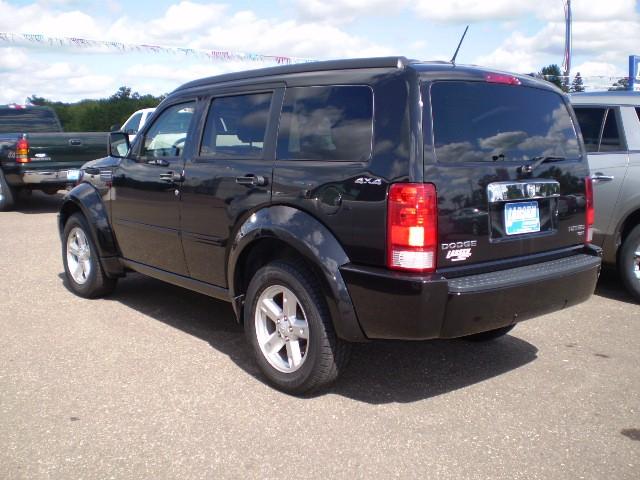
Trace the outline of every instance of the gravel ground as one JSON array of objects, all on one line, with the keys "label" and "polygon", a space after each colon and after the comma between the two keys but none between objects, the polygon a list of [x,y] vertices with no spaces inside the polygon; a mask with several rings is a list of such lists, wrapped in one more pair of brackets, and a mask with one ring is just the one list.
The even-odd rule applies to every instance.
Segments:
[{"label": "gravel ground", "polygon": [[615,275],[604,275],[593,298],[577,307],[520,324],[509,336],[489,344],[469,344],[463,341],[379,342],[356,346],[349,369],[330,390],[307,398],[294,398],[265,386],[227,304],[138,275],[127,276],[110,298],[90,301],[72,295],[63,284],[56,214],[61,198],[36,194],[25,200],[18,211],[0,213],[0,479],[217,478],[372,478],[639,479],[640,471],[640,309],[623,290]]}]

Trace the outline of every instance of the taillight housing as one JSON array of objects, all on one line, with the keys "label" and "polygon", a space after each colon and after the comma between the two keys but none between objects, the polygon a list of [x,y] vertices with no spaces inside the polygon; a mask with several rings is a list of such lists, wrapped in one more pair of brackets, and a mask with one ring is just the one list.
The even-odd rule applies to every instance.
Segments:
[{"label": "taillight housing", "polygon": [[495,83],[513,85],[521,85],[521,81],[516,77],[511,75],[501,74],[493,74],[489,73],[485,75],[485,80],[490,83]]},{"label": "taillight housing", "polygon": [[26,163],[30,162],[29,153],[29,144],[26,136],[24,136],[18,140],[16,144],[15,151],[15,159],[16,163]]},{"label": "taillight housing", "polygon": [[593,239],[593,226],[595,218],[594,198],[593,193],[593,182],[591,177],[585,177],[585,201],[586,199],[585,212],[586,217],[585,220],[585,243],[590,243]]},{"label": "taillight housing", "polygon": [[389,190],[387,212],[387,265],[389,269],[424,272],[433,272],[436,268],[437,238],[437,197],[435,185],[428,183],[400,183],[392,184]]}]

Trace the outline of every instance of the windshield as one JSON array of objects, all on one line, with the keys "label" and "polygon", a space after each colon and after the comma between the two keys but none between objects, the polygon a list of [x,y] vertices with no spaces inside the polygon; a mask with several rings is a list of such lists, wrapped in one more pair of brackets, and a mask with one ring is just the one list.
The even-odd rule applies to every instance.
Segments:
[{"label": "windshield", "polygon": [[26,133],[49,132],[60,132],[61,130],[55,113],[50,108],[36,108],[32,107],[22,108],[18,108],[0,107],[0,133]]},{"label": "windshield", "polygon": [[[526,161],[544,157],[568,158],[576,159],[581,154],[573,122],[562,97],[553,91],[527,87],[479,82],[444,81],[431,84],[431,103],[433,119],[433,138],[436,158],[440,163]],[[425,118],[429,118],[429,112],[425,112]]]}]

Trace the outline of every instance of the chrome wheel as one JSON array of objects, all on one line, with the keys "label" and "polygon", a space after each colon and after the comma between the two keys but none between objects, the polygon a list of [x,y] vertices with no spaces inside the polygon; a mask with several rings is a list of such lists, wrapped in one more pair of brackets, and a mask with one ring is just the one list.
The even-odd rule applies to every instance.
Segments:
[{"label": "chrome wheel", "polygon": [[640,244],[636,246],[634,254],[633,268],[633,272],[637,280],[640,281]]},{"label": "chrome wheel", "polygon": [[82,285],[86,283],[91,272],[91,252],[89,243],[86,235],[81,228],[75,227],[69,232],[67,239],[67,247],[66,251],[67,265],[70,274],[75,283]]},{"label": "chrome wheel", "polygon": [[257,340],[262,353],[271,366],[283,373],[292,373],[299,369],[306,360],[309,336],[309,326],[306,315],[298,298],[292,291],[282,285],[272,285],[264,290],[257,301],[255,312],[255,325]]}]

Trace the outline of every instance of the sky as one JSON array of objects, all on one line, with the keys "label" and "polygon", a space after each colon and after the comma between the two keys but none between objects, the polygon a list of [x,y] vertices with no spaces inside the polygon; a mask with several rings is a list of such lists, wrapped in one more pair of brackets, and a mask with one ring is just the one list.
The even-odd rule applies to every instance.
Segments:
[{"label": "sky", "polygon": [[[146,45],[306,58],[316,60],[373,56],[401,55],[422,60],[450,60],[467,23],[470,27],[456,63],[473,64],[520,73],[534,72],[551,63],[562,64],[564,45],[564,1],[557,0],[290,0],[207,2],[192,0],[140,0],[127,2],[118,0],[70,0],[0,1],[0,33],[35,34],[58,38],[70,37],[137,45]],[[24,103],[28,96],[35,95],[56,101],[72,102],[87,98],[102,98],[112,95],[123,84],[142,94],[166,94],[183,83],[200,77],[272,65],[262,62],[221,62],[199,55],[187,55],[136,50],[129,46],[124,52],[114,48],[81,48],[44,42],[5,41],[0,34],[0,104]],[[573,0],[573,44],[572,75],[580,72],[589,88],[601,88],[628,74],[628,55],[640,55],[640,0]]]}]

